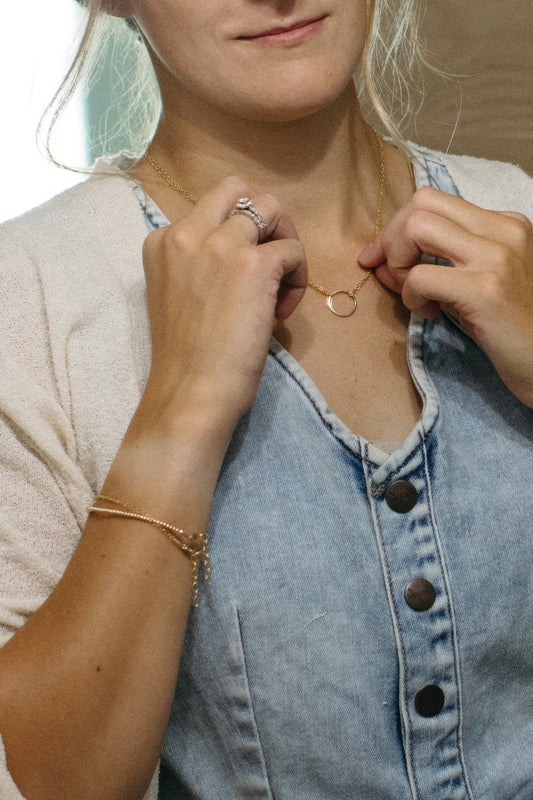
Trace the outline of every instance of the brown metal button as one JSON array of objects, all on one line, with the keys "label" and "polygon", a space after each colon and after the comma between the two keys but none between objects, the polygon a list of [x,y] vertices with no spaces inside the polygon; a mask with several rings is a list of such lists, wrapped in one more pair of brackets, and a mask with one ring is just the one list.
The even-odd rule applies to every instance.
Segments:
[{"label": "brown metal button", "polygon": [[414,610],[418,612],[425,611],[432,607],[436,598],[436,590],[432,583],[421,577],[416,577],[408,583],[404,590],[404,597],[407,604]]},{"label": "brown metal button", "polygon": [[385,498],[388,505],[393,511],[400,513],[407,513],[415,506],[418,499],[418,493],[415,487],[411,482],[403,480],[399,480],[390,484],[385,493]]},{"label": "brown metal button", "polygon": [[415,708],[418,714],[424,717],[433,717],[439,714],[442,710],[444,706],[445,696],[441,688],[435,685],[426,685],[415,694]]}]

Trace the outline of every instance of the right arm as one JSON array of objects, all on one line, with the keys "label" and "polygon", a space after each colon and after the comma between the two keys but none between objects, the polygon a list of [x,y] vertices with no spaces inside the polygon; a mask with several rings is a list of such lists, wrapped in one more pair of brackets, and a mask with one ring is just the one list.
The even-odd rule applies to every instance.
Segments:
[{"label": "right arm", "polygon": [[[91,514],[67,570],[49,597],[0,651],[0,730],[5,741],[8,769],[27,800],[96,800],[138,800],[144,793],[156,766],[175,686],[181,648],[191,600],[191,570],[189,558],[156,529],[140,521]],[[143,396],[105,481],[102,491],[188,532],[205,530],[220,468],[235,425],[255,397],[275,319],[291,314],[305,288],[305,258],[291,223],[268,195],[255,201],[269,223],[270,240],[256,247],[254,224],[242,216],[228,219],[229,210],[248,188],[237,179],[227,179],[183,220],[153,233],[146,240],[144,258],[152,337],[152,365]]]}]

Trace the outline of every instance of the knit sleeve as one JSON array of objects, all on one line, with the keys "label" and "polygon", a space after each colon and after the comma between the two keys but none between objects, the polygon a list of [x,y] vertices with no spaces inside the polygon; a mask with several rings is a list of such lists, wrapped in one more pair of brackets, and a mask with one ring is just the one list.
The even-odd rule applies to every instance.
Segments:
[{"label": "knit sleeve", "polygon": [[0,233],[0,449],[1,456],[0,487],[2,502],[0,513],[0,647],[46,599],[60,578],[79,539],[92,493],[77,462],[75,434],[61,399],[62,392],[55,379],[53,357],[49,343],[47,314],[43,301],[37,265],[26,251],[20,227],[7,225]]},{"label": "knit sleeve", "polygon": [[[2,500],[0,511],[0,647],[9,639],[43,603],[56,585],[67,566],[81,534],[94,491],[81,468],[75,431],[68,412],[69,383],[62,378],[64,365],[57,365],[58,355],[50,344],[51,310],[44,298],[38,252],[30,246],[32,230],[30,225],[17,221],[0,227],[0,493]],[[0,737],[0,797],[4,800],[23,800],[8,771],[3,744]],[[157,776],[155,776],[145,800],[157,800]]]},{"label": "knit sleeve", "polygon": [[[80,538],[94,494],[102,484],[140,397],[139,383],[131,350],[130,312],[137,326],[142,317],[143,275],[140,254],[146,226],[130,187],[119,179],[113,178],[79,185],[20,218],[0,226],[0,495],[0,646],[40,607],[60,579]],[[138,307],[124,291],[127,280],[138,288]],[[127,237],[116,221],[121,220],[129,233]],[[109,351],[119,348],[114,360]]]},{"label": "knit sleeve", "polygon": [[[2,499],[0,511],[0,647],[14,634],[46,599],[60,578],[76,545],[82,525],[81,503],[72,503],[72,494],[88,498],[87,488],[76,464],[74,434],[59,399],[48,341],[46,315],[42,300],[37,269],[29,258],[17,224],[6,224],[0,231],[0,491]],[[0,748],[0,796],[6,800],[20,800],[21,796],[8,773],[2,744]]]}]

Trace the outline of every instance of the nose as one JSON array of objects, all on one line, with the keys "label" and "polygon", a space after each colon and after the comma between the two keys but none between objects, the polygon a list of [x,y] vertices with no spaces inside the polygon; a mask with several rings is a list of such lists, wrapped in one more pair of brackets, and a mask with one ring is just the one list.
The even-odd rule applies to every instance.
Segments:
[{"label": "nose", "polygon": [[281,16],[288,16],[294,9],[296,4],[296,0],[248,0],[251,4],[260,5],[258,4],[268,5],[276,11]]}]

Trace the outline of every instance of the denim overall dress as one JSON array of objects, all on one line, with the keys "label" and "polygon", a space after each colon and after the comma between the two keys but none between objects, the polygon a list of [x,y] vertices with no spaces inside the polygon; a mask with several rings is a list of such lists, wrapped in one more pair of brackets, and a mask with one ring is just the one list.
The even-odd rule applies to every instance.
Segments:
[{"label": "denim overall dress", "polygon": [[[255,404],[238,424],[220,476],[210,520],[212,583],[202,585],[199,607],[191,613],[164,750],[160,787],[160,800],[520,800],[533,800],[533,414],[505,388],[488,359],[452,322],[441,315],[432,322],[413,317],[407,338],[410,371],[424,404],[420,421],[393,453],[386,454],[348,429],[333,413],[306,373],[282,346],[273,341]],[[452,194],[459,193],[443,163],[429,151],[414,148],[417,186],[432,184]],[[154,205],[144,209],[149,228],[167,223]]]}]

